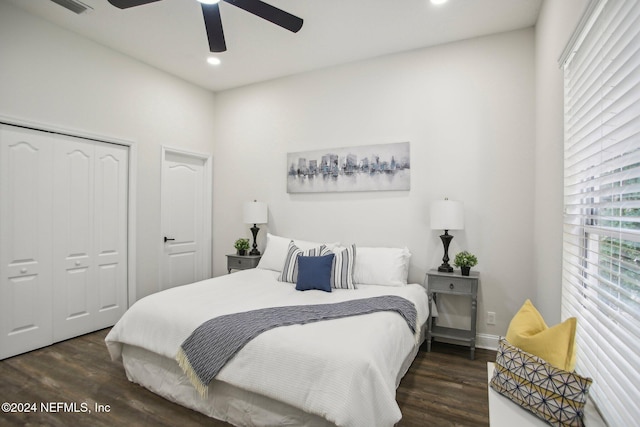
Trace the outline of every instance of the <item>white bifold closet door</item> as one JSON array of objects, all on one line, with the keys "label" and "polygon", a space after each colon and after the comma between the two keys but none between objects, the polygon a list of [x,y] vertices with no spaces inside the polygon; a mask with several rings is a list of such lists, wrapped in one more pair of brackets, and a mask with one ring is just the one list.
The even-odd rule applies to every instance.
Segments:
[{"label": "white bifold closet door", "polygon": [[0,294],[1,322],[0,359],[75,336],[113,325],[127,308],[127,229],[128,147],[1,125],[0,132],[2,171],[0,177],[0,211],[2,240],[0,254],[2,272]]},{"label": "white bifold closet door", "polygon": [[126,195],[127,181],[127,148],[115,145],[81,141],[63,137],[56,145],[54,153],[53,182],[54,193],[53,208],[53,261],[54,267],[53,320],[54,342],[113,325],[119,319],[127,305],[126,284],[127,216]]}]

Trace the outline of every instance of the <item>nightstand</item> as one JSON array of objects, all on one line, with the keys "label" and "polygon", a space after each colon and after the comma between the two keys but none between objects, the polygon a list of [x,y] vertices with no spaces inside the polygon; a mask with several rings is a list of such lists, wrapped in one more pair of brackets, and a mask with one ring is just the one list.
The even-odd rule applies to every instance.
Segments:
[{"label": "nightstand", "polygon": [[[470,346],[470,358],[474,360],[476,333],[477,311],[477,296],[479,280],[479,272],[471,272],[469,276],[463,276],[459,273],[446,273],[440,272],[436,269],[428,271],[425,278],[429,301],[429,315],[427,321],[428,328],[426,336],[427,346],[427,352],[431,351],[431,342],[433,337],[440,337],[459,341],[468,342]],[[438,326],[435,318],[432,317],[432,307],[437,294],[444,294],[466,296],[470,297],[471,302],[470,307],[471,324],[468,330]]]},{"label": "nightstand", "polygon": [[229,273],[231,273],[231,270],[242,270],[256,268],[261,258],[261,255],[247,255],[243,256],[234,254],[227,255],[227,268]]}]

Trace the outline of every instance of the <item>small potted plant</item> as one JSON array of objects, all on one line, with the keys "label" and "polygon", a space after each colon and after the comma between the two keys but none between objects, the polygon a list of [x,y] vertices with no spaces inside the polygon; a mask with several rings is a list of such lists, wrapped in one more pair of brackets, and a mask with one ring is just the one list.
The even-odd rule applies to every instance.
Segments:
[{"label": "small potted plant", "polygon": [[249,243],[249,239],[245,238],[240,238],[238,239],[237,239],[234,245],[235,249],[237,250],[237,254],[241,256],[244,256],[249,248],[250,247]]},{"label": "small potted plant", "polygon": [[478,261],[476,256],[467,251],[463,251],[456,254],[454,261],[454,265],[461,268],[461,274],[464,276],[469,276],[470,272],[470,268],[476,265]]}]

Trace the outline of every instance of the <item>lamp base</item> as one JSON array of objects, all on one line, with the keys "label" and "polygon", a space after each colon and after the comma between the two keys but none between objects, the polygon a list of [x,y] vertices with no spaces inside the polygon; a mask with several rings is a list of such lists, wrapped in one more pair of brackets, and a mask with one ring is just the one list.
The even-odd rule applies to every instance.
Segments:
[{"label": "lamp base", "polygon": [[257,246],[256,240],[259,229],[256,225],[255,223],[251,229],[250,229],[253,235],[253,247],[249,254],[250,255],[261,255],[260,251],[258,251]]},{"label": "lamp base", "polygon": [[453,273],[454,271],[453,267],[451,267],[448,263],[444,264],[444,262],[442,265],[438,267],[438,271],[441,272]]},{"label": "lamp base", "polygon": [[449,235],[446,229],[444,234],[440,236],[444,247],[444,256],[442,265],[438,269],[439,272],[444,272],[451,273],[455,270],[450,266],[448,262],[449,261],[448,250],[450,243],[454,236]]}]

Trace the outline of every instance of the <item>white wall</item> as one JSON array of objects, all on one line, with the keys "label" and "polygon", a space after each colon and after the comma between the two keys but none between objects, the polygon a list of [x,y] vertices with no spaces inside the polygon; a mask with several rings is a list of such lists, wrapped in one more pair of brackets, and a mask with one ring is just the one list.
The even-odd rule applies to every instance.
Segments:
[{"label": "white wall", "polygon": [[536,68],[536,118],[534,232],[534,286],[536,291],[532,300],[546,320],[551,325],[560,322],[562,262],[563,204],[563,143],[564,135],[563,112],[563,74],[557,62],[589,0],[545,0],[541,9],[535,32],[536,48],[535,58]]},{"label": "white wall", "polygon": [[0,2],[0,115],[9,116],[78,131],[135,141],[138,147],[137,206],[137,296],[141,297],[158,290],[160,229],[160,169],[161,145],[178,146],[200,152],[211,152],[213,144],[214,94],[185,82],[26,13],[4,2]]},{"label": "white wall", "polygon": [[[242,202],[256,198],[270,203],[270,232],[310,239],[355,242],[362,245],[408,246],[414,254],[409,279],[421,283],[425,272],[441,262],[442,250],[437,231],[429,230],[428,206],[431,200],[448,197],[466,202],[466,230],[455,232],[450,255],[465,248],[479,255],[482,280],[478,323],[480,332],[501,335],[524,298],[533,298],[551,324],[559,320],[562,201],[562,77],[556,61],[587,0],[545,1],[536,30],[510,32],[342,66],[224,92],[217,96],[0,2],[0,114],[136,142],[138,149],[138,297],[157,290],[158,269],[160,145],[164,144],[204,152],[214,151],[214,274],[225,273],[224,254],[231,253],[234,239],[251,234],[241,220]],[[319,194],[286,194],[286,152],[410,140],[412,153],[412,187],[410,192]],[[485,324],[485,311],[497,312],[497,326],[490,327]],[[258,238],[263,248],[265,228]]]},{"label": "white wall", "polygon": [[[526,29],[360,62],[219,93],[216,99],[217,125],[214,170],[214,267],[216,275],[225,273],[224,255],[233,252],[233,243],[237,237],[251,235],[241,217],[242,203],[254,199],[269,203],[269,232],[311,240],[336,241],[371,246],[408,246],[413,254],[409,280],[422,283],[426,271],[441,264],[442,248],[438,232],[429,228],[429,202],[446,197],[464,201],[466,212],[465,231],[455,231],[450,256],[465,248],[477,254],[482,277],[479,304],[478,331],[494,335],[505,334],[509,320],[524,299],[533,297],[533,268],[534,114],[534,29]],[[397,192],[286,194],[286,152],[403,141],[411,141],[411,191]],[[491,328],[485,324],[485,311],[497,312],[497,325]],[[263,227],[258,241],[263,248],[266,233]]]}]

